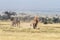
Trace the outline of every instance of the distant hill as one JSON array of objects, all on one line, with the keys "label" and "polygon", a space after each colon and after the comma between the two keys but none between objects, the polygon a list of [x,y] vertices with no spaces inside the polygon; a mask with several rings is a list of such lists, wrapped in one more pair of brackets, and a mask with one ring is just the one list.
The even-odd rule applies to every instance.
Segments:
[{"label": "distant hill", "polygon": [[42,16],[43,15],[47,16],[48,15],[54,16],[57,15],[55,14],[60,15],[60,10],[28,10],[30,11],[26,10],[23,10],[22,12],[27,14],[34,15],[38,15]]}]

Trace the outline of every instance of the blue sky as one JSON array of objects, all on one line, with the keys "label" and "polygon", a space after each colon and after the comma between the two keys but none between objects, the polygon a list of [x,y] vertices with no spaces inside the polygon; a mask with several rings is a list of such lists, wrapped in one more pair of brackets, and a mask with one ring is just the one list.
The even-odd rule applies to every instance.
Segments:
[{"label": "blue sky", "polygon": [[60,0],[0,0],[0,10],[41,10],[44,9],[42,10],[51,9],[60,9]]}]

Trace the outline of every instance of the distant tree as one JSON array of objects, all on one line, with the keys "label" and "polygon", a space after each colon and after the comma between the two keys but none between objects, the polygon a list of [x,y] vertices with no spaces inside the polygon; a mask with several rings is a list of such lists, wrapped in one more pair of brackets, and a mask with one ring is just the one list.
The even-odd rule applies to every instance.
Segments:
[{"label": "distant tree", "polygon": [[57,18],[53,17],[53,21],[54,23],[58,23],[59,19],[60,18]]},{"label": "distant tree", "polygon": [[16,15],[16,12],[12,12],[6,11],[4,12],[8,20],[9,19],[11,18],[11,15]]}]

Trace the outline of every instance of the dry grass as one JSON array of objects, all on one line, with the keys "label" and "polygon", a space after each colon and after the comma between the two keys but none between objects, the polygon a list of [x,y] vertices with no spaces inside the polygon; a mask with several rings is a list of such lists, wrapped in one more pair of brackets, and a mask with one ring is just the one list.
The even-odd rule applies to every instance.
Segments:
[{"label": "dry grass", "polygon": [[21,23],[20,27],[13,27],[11,26],[11,22],[1,22],[0,20],[0,40],[60,40],[60,24],[45,24],[47,25],[40,23],[39,22],[38,27],[41,29],[32,29],[29,25],[29,23]]}]

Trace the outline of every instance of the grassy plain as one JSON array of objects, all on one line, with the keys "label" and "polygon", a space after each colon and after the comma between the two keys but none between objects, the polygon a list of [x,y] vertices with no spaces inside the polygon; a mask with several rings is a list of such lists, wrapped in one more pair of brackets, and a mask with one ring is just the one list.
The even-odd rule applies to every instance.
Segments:
[{"label": "grassy plain", "polygon": [[9,21],[5,22],[7,21],[0,21],[0,40],[60,40],[60,24],[46,24],[40,23],[38,24],[38,28],[36,29],[32,29],[34,28],[30,27],[30,23],[22,22],[20,26],[21,27],[15,27],[11,26],[11,22]]}]

